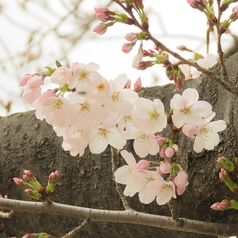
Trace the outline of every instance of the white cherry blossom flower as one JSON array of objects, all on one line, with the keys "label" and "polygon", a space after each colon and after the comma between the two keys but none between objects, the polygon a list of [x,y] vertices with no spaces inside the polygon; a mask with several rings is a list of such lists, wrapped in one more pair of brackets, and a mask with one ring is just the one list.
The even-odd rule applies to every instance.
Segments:
[{"label": "white cherry blossom flower", "polygon": [[155,180],[148,182],[146,186],[148,193],[152,196],[156,197],[156,201],[158,205],[163,205],[167,203],[172,197],[175,198],[176,198],[175,188],[174,184],[170,181],[169,182],[159,179],[161,180]]},{"label": "white cherry blossom flower", "polygon": [[97,154],[101,153],[106,149],[108,145],[110,145],[117,149],[122,149],[126,142],[122,137],[120,132],[118,128],[114,126],[106,124],[102,124],[89,130],[87,134],[87,139],[89,142],[89,147],[91,152]]},{"label": "white cherry blossom flower", "polygon": [[126,83],[128,79],[127,78],[126,74],[120,74],[115,80],[111,80],[109,83],[110,88],[107,96],[104,103],[105,107],[107,108],[112,112],[118,113],[121,115],[130,116],[132,110],[132,106],[136,101],[138,98],[138,94],[131,89],[125,88]]},{"label": "white cherry blossom flower", "polygon": [[186,123],[194,125],[200,125],[203,121],[203,119],[212,113],[212,107],[208,102],[204,101],[198,101],[199,97],[199,95],[196,89],[188,88],[181,94],[183,95],[175,94],[174,96],[171,100],[170,102],[170,106],[173,111],[172,119],[174,124],[177,128],[181,127]]},{"label": "white cherry blossom flower", "polygon": [[219,141],[219,137],[218,132],[223,131],[226,127],[225,121],[221,120],[210,122],[215,115],[215,113],[212,113],[211,115],[204,119],[204,120],[203,124],[199,126],[199,131],[196,135],[195,140],[194,147],[193,147],[195,152],[200,153],[203,149],[204,148],[208,150],[213,150],[216,145],[218,145]]},{"label": "white cherry blossom flower", "polygon": [[160,132],[166,127],[167,123],[167,117],[164,112],[164,106],[160,99],[156,99],[153,101],[143,98],[139,98],[135,104],[134,105],[132,113],[132,117],[134,121],[139,127],[143,129],[144,132],[151,133]]}]

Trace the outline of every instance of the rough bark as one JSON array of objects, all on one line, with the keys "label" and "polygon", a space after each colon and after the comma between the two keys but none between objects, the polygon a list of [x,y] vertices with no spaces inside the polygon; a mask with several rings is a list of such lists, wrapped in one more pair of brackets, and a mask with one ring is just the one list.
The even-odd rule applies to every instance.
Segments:
[{"label": "rough bark", "polygon": [[[52,201],[78,206],[117,210],[123,210],[120,199],[115,190],[115,185],[112,179],[110,149],[99,155],[94,155],[87,151],[83,157],[71,157],[69,153],[62,150],[61,145],[62,139],[56,136],[51,127],[44,121],[36,120],[33,110],[25,113],[18,113],[5,117],[0,118],[0,139],[1,143],[0,152],[1,157],[0,176],[1,185],[0,194],[7,194],[9,198],[23,200],[31,200],[24,194],[23,189],[15,185],[12,179],[14,177],[22,177],[24,169],[31,169],[42,184],[46,185],[48,176],[52,171],[59,170],[61,174],[61,179],[52,197]],[[201,99],[211,103],[216,113],[215,119],[224,119],[228,126],[226,130],[220,134],[220,144],[212,151],[204,151],[198,154],[192,151],[193,141],[181,134],[177,137],[180,151],[175,158],[189,174],[189,185],[185,193],[174,201],[179,217],[203,221],[226,223],[238,223],[238,211],[231,210],[220,212],[211,210],[210,206],[215,202],[225,199],[235,199],[236,197],[218,178],[219,167],[215,161],[220,156],[231,158],[238,156],[237,138],[238,133],[237,104],[237,97],[228,92],[205,76],[201,76],[199,79],[186,81],[185,87],[192,87],[198,89]],[[61,237],[81,223],[79,219],[53,215],[22,213],[16,213],[11,219],[1,219],[0,230],[0,237],[20,237],[26,233],[46,232],[56,237]],[[150,237],[167,238],[181,238],[185,237],[198,238],[211,238],[215,236],[174,231],[138,225],[97,222],[91,222],[86,228],[78,233],[78,237],[101,237],[105,238],[116,237],[123,237],[130,238],[135,237],[146,238]],[[141,95],[150,99],[159,98],[163,101],[168,112],[169,101],[176,92],[173,83],[161,87],[143,88]],[[129,199],[130,206],[136,210],[149,213],[170,216],[168,206],[159,206],[154,202],[148,205],[140,204],[137,196]],[[238,78],[238,53],[226,61],[229,78],[235,83]],[[217,64],[212,70],[218,75],[221,73]],[[127,143],[127,148],[132,151],[131,143]],[[159,160],[158,156],[153,157],[149,156],[150,159]],[[119,166],[124,163],[121,158]]]}]

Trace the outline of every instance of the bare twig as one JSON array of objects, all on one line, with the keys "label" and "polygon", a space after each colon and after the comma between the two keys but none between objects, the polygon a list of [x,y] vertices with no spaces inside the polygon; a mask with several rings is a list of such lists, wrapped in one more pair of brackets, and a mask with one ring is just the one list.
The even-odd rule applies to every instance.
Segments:
[{"label": "bare twig", "polygon": [[66,234],[65,236],[61,237],[62,238],[71,238],[75,235],[76,235],[77,232],[81,230],[87,225],[89,220],[87,219],[86,219],[80,224],[81,225],[77,227],[71,231]]},{"label": "bare twig", "polygon": [[[117,183],[115,181],[116,187],[117,193],[118,193],[121,199],[123,205],[126,211],[127,210],[129,209],[132,210],[129,205],[127,201],[126,197],[123,193],[121,186]],[[111,160],[112,166],[113,178],[115,182],[114,175],[114,174],[117,169],[117,149],[115,149],[115,148],[111,146]]]},{"label": "bare twig", "polygon": [[226,80],[224,82],[220,77],[216,76],[213,72],[202,67],[198,64],[196,62],[192,62],[188,60],[187,60],[177,53],[171,50],[161,42],[151,35],[150,31],[146,29],[139,23],[131,10],[132,9],[128,9],[118,0],[114,0],[117,4],[123,8],[134,21],[134,25],[136,26],[147,34],[147,39],[152,41],[157,47],[173,56],[178,59],[183,63],[194,67],[199,71],[200,71],[208,76],[213,80],[219,84],[227,90],[236,95],[238,95],[238,91],[232,83],[232,82]]}]

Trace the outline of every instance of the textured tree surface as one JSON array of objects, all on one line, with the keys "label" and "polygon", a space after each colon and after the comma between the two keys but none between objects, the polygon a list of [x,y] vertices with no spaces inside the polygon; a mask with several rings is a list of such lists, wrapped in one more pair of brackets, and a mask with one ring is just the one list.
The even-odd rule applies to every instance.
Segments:
[{"label": "textured tree surface", "polygon": [[[23,200],[32,200],[24,194],[23,188],[14,185],[13,177],[22,177],[24,169],[32,170],[42,185],[46,185],[49,174],[58,169],[61,174],[60,182],[52,196],[53,201],[66,204],[95,208],[117,210],[123,210],[123,206],[115,189],[115,185],[112,179],[110,149],[99,155],[94,155],[87,151],[83,157],[71,157],[69,153],[62,150],[61,145],[62,139],[56,136],[52,128],[44,121],[40,121],[35,118],[34,111],[23,113],[18,113],[5,117],[0,118],[0,139],[1,143],[0,152],[1,157],[0,176],[1,186],[0,193],[3,195],[7,194],[9,198]],[[193,151],[193,141],[186,137],[181,132],[178,136],[178,144],[180,151],[176,156],[175,161],[180,164],[189,173],[189,184],[185,193],[174,201],[179,217],[203,221],[226,223],[233,223],[238,222],[238,211],[231,210],[220,212],[209,209],[212,204],[223,199],[235,199],[235,195],[218,179],[219,166],[215,162],[218,156],[224,156],[231,158],[238,156],[237,136],[238,132],[237,105],[237,97],[224,89],[203,75],[197,80],[186,81],[185,88],[192,87],[199,91],[200,99],[205,100],[211,103],[216,114],[215,119],[224,119],[227,124],[227,129],[220,134],[220,144],[212,151],[204,151],[198,154]],[[81,223],[79,219],[53,215],[22,213],[15,213],[12,219],[1,219],[0,230],[0,237],[20,237],[26,233],[46,232],[56,237],[61,237]],[[214,236],[174,231],[151,227],[121,223],[91,222],[87,227],[78,233],[78,237],[100,237],[105,238],[118,237],[133,238],[131,237],[150,238],[178,238],[182,237],[201,238],[209,238]],[[141,95],[151,99],[160,98],[163,102],[168,113],[170,100],[176,92],[173,84],[162,86],[142,89]],[[159,206],[154,202],[148,205],[140,204],[137,195],[129,199],[130,206],[136,210],[149,213],[170,216],[170,212],[167,205]],[[238,53],[226,61],[229,78],[236,83],[238,77]],[[217,65],[212,69],[218,76],[220,71]],[[147,158],[159,161],[159,156],[151,157]],[[128,142],[127,149],[132,151],[132,145]],[[120,158],[119,166],[125,162]],[[168,129],[165,134],[169,136]]]}]

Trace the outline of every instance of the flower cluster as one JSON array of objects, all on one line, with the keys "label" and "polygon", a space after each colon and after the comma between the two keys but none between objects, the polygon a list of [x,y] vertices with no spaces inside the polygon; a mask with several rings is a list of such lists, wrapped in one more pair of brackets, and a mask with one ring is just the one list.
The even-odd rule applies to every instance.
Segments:
[{"label": "flower cluster", "polygon": [[[124,150],[120,152],[127,164],[117,169],[115,173],[115,181],[122,184],[126,185],[124,192],[124,195],[132,197],[138,192],[140,202],[147,204],[151,203],[155,198],[158,205],[162,205],[168,202],[172,197],[176,199],[176,194],[181,195],[185,190],[188,183],[187,179],[187,175],[181,168],[181,167],[175,164],[172,164],[172,168],[170,163],[163,162],[160,166],[156,167],[153,171],[149,170],[151,166],[151,162],[144,160],[140,160],[137,164],[134,155]],[[167,181],[161,176],[164,174],[169,174],[169,178]]]},{"label": "flower cluster", "polygon": [[24,75],[20,82],[21,86],[27,86],[23,94],[23,98],[32,106],[36,108],[36,115],[38,119],[45,120],[52,125],[58,136],[63,136],[63,145],[64,150],[70,151],[72,156],[83,155],[85,150],[88,145],[92,153],[100,153],[104,151],[108,144],[120,150],[125,144],[127,139],[135,139],[134,146],[136,152],[139,156],[144,157],[150,153],[154,155],[159,152],[159,146],[156,140],[155,133],[163,130],[167,124],[167,118],[164,112],[164,107],[162,103],[159,99],[151,100],[137,97],[138,85],[135,91],[127,87],[128,78],[125,74],[120,75],[114,80],[110,80],[109,82],[98,73],[98,65],[91,63],[86,64],[73,63],[70,68],[64,67],[59,67],[51,71],[50,81],[59,85],[54,89],[49,89],[45,92],[41,92],[41,87],[47,74],[42,75],[38,74],[32,75]]},{"label": "flower cluster", "polygon": [[[163,141],[158,137],[158,133],[162,132],[167,125],[167,117],[164,111],[164,106],[160,99],[151,100],[139,97],[137,93],[139,87],[141,87],[140,80],[136,83],[136,90],[129,88],[130,84],[125,74],[119,75],[116,79],[108,81],[98,72],[99,65],[92,63],[84,64],[82,63],[73,63],[70,68],[60,66],[55,69],[50,68],[42,74],[24,75],[20,82],[21,86],[27,86],[23,94],[23,98],[32,106],[36,108],[36,115],[38,119],[45,120],[52,125],[58,136],[63,136],[63,141],[62,145],[65,151],[70,151],[72,156],[83,155],[86,147],[89,146],[92,153],[102,153],[109,144],[119,150],[122,150],[127,140],[134,139],[134,151],[142,158],[146,157],[148,154],[155,155],[160,152],[161,157],[171,157],[179,149],[169,140]],[[198,100],[199,96],[197,90],[189,88],[184,91],[182,95],[176,94],[171,100],[170,104],[172,111],[172,120],[175,127],[182,128],[183,133],[191,138],[195,138],[194,151],[201,152],[203,148],[210,150],[219,143],[219,137],[217,132],[224,130],[226,127],[225,122],[221,120],[214,122],[210,122],[215,115],[212,111],[212,106],[207,102]],[[51,82],[59,86],[54,89],[49,89],[43,93],[40,88],[44,84],[47,74]]]},{"label": "flower cluster", "polygon": [[212,106],[207,102],[198,100],[199,96],[198,92],[194,89],[188,88],[181,95],[177,94],[171,99],[170,106],[173,111],[172,118],[174,125],[178,128],[182,128],[183,133],[187,136],[191,138],[195,138],[194,151],[198,153],[202,151],[203,148],[210,150],[214,149],[214,146],[218,145],[219,141],[219,136],[217,132],[223,131],[226,127],[225,121],[221,120],[211,122],[215,115],[215,114],[212,110]]}]

